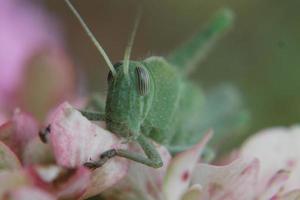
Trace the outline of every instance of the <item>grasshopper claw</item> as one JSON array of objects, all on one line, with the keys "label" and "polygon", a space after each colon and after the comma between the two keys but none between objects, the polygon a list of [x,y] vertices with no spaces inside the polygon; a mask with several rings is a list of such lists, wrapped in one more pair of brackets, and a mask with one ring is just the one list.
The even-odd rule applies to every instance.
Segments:
[{"label": "grasshopper claw", "polygon": [[117,152],[115,149],[111,149],[111,150],[106,151],[99,156],[99,160],[94,162],[87,162],[83,164],[86,167],[90,169],[95,169],[100,167],[106,163],[109,159],[115,156],[116,156]]},{"label": "grasshopper claw", "polygon": [[95,169],[101,167],[102,165],[98,163],[94,162],[87,162],[83,164],[85,168],[86,167],[90,169]]}]

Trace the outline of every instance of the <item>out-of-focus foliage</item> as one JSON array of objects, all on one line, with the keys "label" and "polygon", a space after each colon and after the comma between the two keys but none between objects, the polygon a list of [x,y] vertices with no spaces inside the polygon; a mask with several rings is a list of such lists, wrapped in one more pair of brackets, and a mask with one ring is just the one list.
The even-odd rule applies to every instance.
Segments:
[{"label": "out-of-focus foliage", "polygon": [[[250,132],[273,125],[285,125],[300,122],[300,95],[298,91],[300,84],[298,79],[300,60],[299,54],[300,50],[300,17],[298,10],[300,2],[291,0],[284,1],[256,0],[241,1],[235,0],[226,1],[222,0],[190,0],[186,1],[176,0],[159,0],[143,1],[97,0],[82,1],[73,0],[83,16],[88,22],[114,62],[122,59],[124,50],[137,10],[138,5],[143,4],[143,17],[133,49],[133,58],[138,59],[144,58],[150,55],[165,55],[199,30],[214,12],[220,8],[226,6],[232,8],[236,14],[235,26],[201,64],[192,79],[208,88],[213,87],[225,81],[230,82],[239,86],[254,117]],[[104,92],[106,85],[105,81],[107,69],[102,60],[71,14],[61,1],[49,1],[45,1],[50,9],[64,19],[65,27],[69,31],[67,35],[74,57],[86,74],[87,81],[91,90]]]}]

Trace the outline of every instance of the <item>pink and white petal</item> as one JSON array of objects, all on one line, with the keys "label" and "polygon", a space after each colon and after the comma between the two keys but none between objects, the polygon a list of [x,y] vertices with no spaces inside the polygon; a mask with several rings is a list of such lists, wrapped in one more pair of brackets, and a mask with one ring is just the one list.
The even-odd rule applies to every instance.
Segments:
[{"label": "pink and white petal", "polygon": [[1,25],[0,34],[0,41],[1,45],[0,50],[0,68],[1,72],[0,77],[0,108],[8,109],[10,110],[15,107],[18,100],[16,97],[16,93],[20,86],[22,85],[24,73],[28,60],[42,50],[45,50],[57,48],[61,48],[63,42],[59,35],[60,35],[59,31],[54,19],[49,16],[47,12],[40,7],[37,2],[33,3],[29,1],[15,0],[2,0],[0,10],[0,27]]},{"label": "pink and white petal", "polygon": [[163,188],[163,193],[167,200],[179,200],[187,189],[190,183],[192,173],[195,167],[199,160],[200,155],[208,142],[212,136],[212,131],[209,131],[200,142],[189,150],[179,154],[173,158],[169,165],[164,179]]},{"label": "pink and white petal", "polygon": [[21,112],[20,110],[16,109],[12,118],[12,123],[13,121],[15,131],[14,140],[15,140],[17,144],[21,145],[23,147],[30,141],[34,138],[38,136],[39,129],[39,125],[36,119],[31,115],[27,113]]},{"label": "pink and white petal", "polygon": [[0,140],[4,142],[7,145],[21,158],[22,156],[23,148],[33,139],[38,136],[38,130],[39,130],[37,121],[29,114],[20,111],[20,110],[16,109],[12,118],[1,126],[0,129]]},{"label": "pink and white petal", "polygon": [[22,186],[30,185],[31,183],[27,176],[27,175],[24,171],[20,170],[9,170],[11,171],[6,170],[2,170],[1,172],[0,170],[0,199],[3,199],[3,195],[12,190]]},{"label": "pink and white petal", "polygon": [[75,169],[66,169],[62,167],[55,165],[51,165],[47,166],[32,166],[28,169],[28,173],[32,181],[35,186],[50,192],[54,194],[58,197],[64,199],[76,199],[80,197],[86,190],[90,180],[91,171],[83,167]]},{"label": "pink and white petal", "polygon": [[88,186],[85,192],[80,199],[85,199],[96,195],[99,194],[110,187],[114,185],[119,181],[127,174],[128,170],[128,161],[123,158],[116,158],[110,160],[101,167],[96,169],[92,172],[90,181]]},{"label": "pink and white petal", "polygon": [[[259,199],[263,200],[266,199],[275,199],[275,197],[277,197],[281,195],[284,188],[285,184],[288,180],[290,176],[290,172],[283,170],[279,170],[269,181],[266,186],[262,191],[261,188],[258,188],[258,193],[260,193],[258,200]],[[260,191],[262,192],[259,192]]]},{"label": "pink and white petal", "polygon": [[32,174],[34,178],[35,177],[39,178],[42,182],[46,183],[50,183],[55,181],[61,174],[63,174],[64,169],[62,167],[55,165],[49,165],[47,166],[32,166],[32,168],[30,170],[30,174]]},{"label": "pink and white petal", "polygon": [[[150,197],[151,195],[154,199],[158,199],[159,195],[161,197],[162,193],[162,189],[164,178],[165,175],[171,160],[171,156],[166,147],[165,147],[161,145],[155,144],[158,151],[161,157],[163,162],[163,166],[160,168],[156,169],[145,166],[139,163],[136,163],[132,162],[130,166],[130,168],[127,179],[125,179],[125,181],[129,181],[131,184],[132,189],[137,189],[141,191],[146,192]],[[142,152],[142,150],[139,151]]]},{"label": "pink and white petal", "polygon": [[1,141],[10,147],[12,146],[12,142],[11,141],[13,137],[14,127],[13,129],[13,124],[11,120],[7,121],[0,126],[0,141]]},{"label": "pink and white petal", "polygon": [[19,188],[10,192],[9,193],[6,197],[9,200],[56,200],[57,198],[50,194],[38,188],[32,187],[21,187],[23,188]]},{"label": "pink and white petal", "polygon": [[[128,146],[122,143],[120,139],[113,134],[91,122],[81,115],[82,114],[67,103],[62,103],[57,109],[50,118],[51,131],[49,135],[50,143],[52,147],[57,163],[62,166],[69,168],[80,167],[86,162],[96,161],[101,153],[113,148],[128,148]],[[103,166],[97,169],[92,172],[92,179],[84,196],[85,198],[92,195],[96,195],[108,187],[114,184],[122,178],[127,173],[128,165],[128,160],[117,158],[113,158]]]},{"label": "pink and white petal", "polygon": [[60,184],[58,190],[57,195],[59,198],[66,199],[71,198],[69,199],[81,197],[83,193],[84,194],[88,187],[90,181],[91,175],[91,171],[83,167],[81,167],[76,170],[76,171],[67,181]]},{"label": "pink and white petal", "polygon": [[300,182],[300,164],[300,126],[294,126],[290,128],[272,128],[264,130],[256,134],[246,141],[246,142],[242,147],[240,151],[243,156],[252,157],[258,158],[261,163],[261,169],[259,175],[259,188],[264,188],[267,186],[268,182],[279,170],[283,170],[290,171],[290,176],[286,183],[284,189],[285,192],[300,188]]},{"label": "pink and white petal", "polygon": [[273,200],[300,200],[300,189],[298,189],[296,190],[291,191],[284,195],[279,197],[276,197],[278,198]]},{"label": "pink and white petal", "polygon": [[[117,196],[121,199],[132,199],[133,195],[138,199],[163,199],[162,189],[163,179],[165,175],[168,166],[171,159],[171,156],[166,147],[161,145],[155,144],[158,151],[163,161],[163,167],[157,169],[146,166],[136,162],[130,162],[129,170],[127,176],[120,182],[109,191],[105,194],[108,199]],[[133,149],[134,151],[142,153],[142,149],[138,146],[134,146]]]},{"label": "pink and white petal", "polygon": [[54,152],[54,155],[58,164],[65,167],[70,168],[81,166],[86,162],[90,162],[98,160],[100,154],[110,149],[115,148],[128,148],[128,146],[122,143],[120,139],[113,134],[106,130],[91,122],[69,104],[67,103],[62,103],[52,115],[50,121],[51,131],[49,135],[50,143],[52,148]]},{"label": "pink and white petal", "polygon": [[202,187],[198,184],[194,184],[196,185],[191,186],[184,194],[182,198],[182,200],[201,200],[202,192]]},{"label": "pink and white petal", "polygon": [[2,126],[8,119],[8,118],[3,112],[2,114],[0,110],[0,126]]},{"label": "pink and white petal", "polygon": [[254,160],[250,161],[246,159],[240,158],[230,164],[225,166],[217,166],[206,164],[198,164],[194,172],[193,177],[193,183],[201,185],[203,191],[202,198],[212,200],[251,200],[255,199],[256,194],[255,188],[256,190],[257,177],[259,166],[258,160]]},{"label": "pink and white petal", "polygon": [[0,141],[0,170],[16,170],[21,168],[21,164],[19,160],[15,154],[11,151],[9,147],[4,144],[4,143]]}]

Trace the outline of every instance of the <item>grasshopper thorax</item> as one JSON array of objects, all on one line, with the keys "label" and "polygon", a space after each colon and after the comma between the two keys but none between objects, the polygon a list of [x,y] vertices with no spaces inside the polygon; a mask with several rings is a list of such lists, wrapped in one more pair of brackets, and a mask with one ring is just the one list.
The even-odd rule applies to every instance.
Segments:
[{"label": "grasshopper thorax", "polygon": [[106,117],[107,128],[114,133],[123,137],[131,137],[137,136],[140,132],[140,128],[143,122],[146,117],[151,105],[152,94],[153,86],[151,79],[151,74],[143,63],[138,61],[129,61],[128,70],[124,70],[125,65],[121,62],[116,63],[114,66],[116,73],[114,76],[110,71],[107,78],[108,84],[108,90],[106,102],[105,119]]}]

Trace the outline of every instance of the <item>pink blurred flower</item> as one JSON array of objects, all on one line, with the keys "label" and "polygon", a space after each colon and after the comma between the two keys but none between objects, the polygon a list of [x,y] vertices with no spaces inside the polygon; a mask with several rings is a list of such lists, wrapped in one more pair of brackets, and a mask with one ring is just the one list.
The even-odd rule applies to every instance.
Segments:
[{"label": "pink blurred flower", "polygon": [[46,200],[55,200],[56,198],[50,194],[40,189],[33,187],[22,187],[17,189],[12,192],[8,193],[6,197],[9,200]]},{"label": "pink blurred flower", "polygon": [[22,151],[29,142],[30,141],[35,137],[37,137],[37,133],[39,132],[39,129],[37,121],[29,114],[20,112],[20,110],[16,109],[11,119],[7,121],[1,126],[0,127],[0,139],[8,145],[18,156],[22,156]]},{"label": "pink blurred flower", "polygon": [[[56,22],[53,17],[48,16],[43,9],[37,3],[33,4],[29,1],[17,0],[1,0],[0,13],[0,71],[0,111],[7,112],[12,111],[16,106],[20,107],[24,110],[34,112],[32,113],[48,111],[49,107],[54,106],[58,101],[62,101],[62,98],[66,98],[74,88],[74,73],[71,64],[64,51],[63,42],[60,36]],[[43,80],[44,84],[38,82]],[[45,109],[41,111],[36,109]],[[31,106],[35,104],[35,107]]]},{"label": "pink blurred flower", "polygon": [[75,93],[75,74],[74,69],[64,49],[64,45],[57,26],[55,19],[47,14],[44,9],[35,2],[35,5],[29,1],[17,0],[0,0],[0,15],[0,71],[0,185],[0,199],[19,199],[20,195],[24,199],[41,199],[74,198],[80,196],[86,188],[90,175],[90,171],[82,167],[74,169],[67,169],[56,164],[50,145],[42,143],[38,134],[40,127],[39,123],[54,106],[67,99],[77,100]]}]

